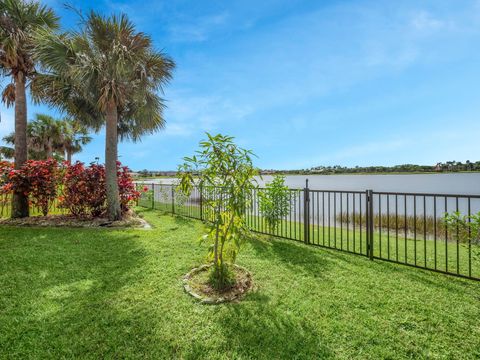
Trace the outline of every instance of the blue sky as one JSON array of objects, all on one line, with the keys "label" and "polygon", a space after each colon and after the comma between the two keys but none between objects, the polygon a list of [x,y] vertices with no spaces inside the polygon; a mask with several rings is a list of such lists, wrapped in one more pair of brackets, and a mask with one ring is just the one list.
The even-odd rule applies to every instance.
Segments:
[{"label": "blue sky", "polygon": [[[134,169],[175,169],[183,156],[192,155],[206,131],[233,135],[241,145],[253,150],[258,156],[256,163],[261,168],[306,168],[318,165],[390,165],[408,163],[432,164],[448,160],[480,160],[480,0],[364,1],[240,0],[132,1],[69,1],[76,7],[86,11],[91,8],[104,13],[125,12],[136,24],[138,29],[151,35],[157,48],[162,49],[174,58],[177,63],[174,79],[165,92],[168,108],[165,114],[167,125],[166,130],[144,138],[140,143],[122,143],[119,148],[120,160]],[[103,132],[74,159],[89,162],[104,152]],[[76,15],[62,6],[63,1],[47,0],[61,17],[64,29],[76,25]],[[13,111],[1,106],[0,137],[13,130]],[[37,111],[56,114],[56,110],[30,105],[29,118]]]}]

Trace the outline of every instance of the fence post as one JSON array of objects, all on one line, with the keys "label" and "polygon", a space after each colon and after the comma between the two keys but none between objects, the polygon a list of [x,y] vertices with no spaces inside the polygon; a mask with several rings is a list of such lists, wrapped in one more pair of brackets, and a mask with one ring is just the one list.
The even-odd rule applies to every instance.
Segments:
[{"label": "fence post", "polygon": [[308,179],[306,179],[306,186],[304,189],[304,219],[304,240],[305,244],[309,244],[310,242],[310,216],[309,212],[310,206],[309,208],[310,198],[308,184]]},{"label": "fence post", "polygon": [[152,209],[155,209],[155,184],[152,183]]},{"label": "fence post", "polygon": [[374,225],[373,202],[373,190],[366,190],[367,209],[366,214],[367,245],[367,256],[373,261],[373,252],[374,248],[373,244],[374,236]]},{"label": "fence post", "polygon": [[[139,200],[141,196],[141,186],[138,185],[138,183],[135,183],[136,189],[140,194],[140,196],[136,198],[135,203],[138,208],[139,205]],[[2,210],[3,210],[1,206],[2,204],[2,199],[0,199],[0,216],[1,218]]]},{"label": "fence post", "polygon": [[175,200],[174,193],[175,193],[174,189],[174,185],[172,183],[171,187],[171,191],[172,205],[172,213],[175,214]]},{"label": "fence post", "polygon": [[200,194],[200,220],[204,221],[203,220],[203,191],[202,186],[200,183],[198,187]]}]

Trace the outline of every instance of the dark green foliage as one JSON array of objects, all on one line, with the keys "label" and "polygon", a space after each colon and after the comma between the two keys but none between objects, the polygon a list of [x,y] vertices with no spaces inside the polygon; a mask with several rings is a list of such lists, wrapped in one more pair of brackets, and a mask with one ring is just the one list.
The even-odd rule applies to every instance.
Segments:
[{"label": "dark green foliage", "polygon": [[473,255],[480,258],[480,251],[479,247],[474,245],[480,245],[480,212],[469,216],[457,211],[450,213],[446,213],[444,217],[444,222],[451,236],[452,237],[471,247]]},{"label": "dark green foliage", "polygon": [[291,209],[290,194],[290,190],[285,184],[285,177],[277,174],[270,183],[266,184],[266,189],[259,192],[260,198],[260,210],[271,231],[274,231],[281,220],[289,214]]},{"label": "dark green foliage", "polygon": [[401,173],[425,173],[448,172],[457,172],[480,171],[480,161],[472,162],[468,160],[464,163],[457,161],[448,161],[444,163],[440,162],[434,165],[428,165],[406,164],[390,166],[369,166],[359,167],[361,166],[350,167],[338,165],[332,166],[318,166],[308,169],[286,170],[279,171],[273,170],[268,170],[262,171],[262,174],[271,174],[275,173],[290,174],[319,174],[323,175],[338,174],[368,174]]}]

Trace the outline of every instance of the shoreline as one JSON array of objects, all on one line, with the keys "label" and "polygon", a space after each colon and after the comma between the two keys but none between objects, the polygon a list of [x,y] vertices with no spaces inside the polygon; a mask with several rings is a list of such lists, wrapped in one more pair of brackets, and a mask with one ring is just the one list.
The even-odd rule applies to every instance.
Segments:
[{"label": "shoreline", "polygon": [[[453,172],[382,172],[360,173],[328,173],[324,174],[314,173],[281,173],[263,174],[257,176],[273,176],[277,175],[286,176],[338,176],[345,175],[350,176],[355,175],[357,176],[366,175],[370,176],[375,175],[441,175],[464,174],[479,174],[480,171],[457,171]],[[163,179],[167,179],[176,178],[176,175],[166,176],[168,175],[158,175],[160,176],[138,177],[134,177],[134,181],[148,180]]]}]

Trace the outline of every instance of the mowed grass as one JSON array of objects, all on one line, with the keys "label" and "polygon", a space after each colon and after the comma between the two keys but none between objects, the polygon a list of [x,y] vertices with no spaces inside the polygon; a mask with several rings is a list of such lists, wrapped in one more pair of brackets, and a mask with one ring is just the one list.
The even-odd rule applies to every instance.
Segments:
[{"label": "mowed grass", "polygon": [[[474,243],[458,242],[454,240],[445,241],[444,232],[438,232],[436,241],[428,233],[426,237],[420,230],[415,234],[411,232],[405,233],[403,228],[393,229],[388,231],[375,228],[373,239],[373,255],[378,258],[415,266],[457,274],[470,277],[480,278],[480,246]],[[310,243],[365,255],[367,254],[367,233],[364,225],[361,230],[358,224],[348,226],[332,219],[328,227],[328,220],[313,219],[314,224],[310,225]],[[250,214],[247,217],[247,223],[251,229],[264,233],[269,233],[281,237],[304,241],[304,226],[298,214],[294,215],[295,222],[288,219],[282,220],[274,230],[270,229],[262,216]],[[176,204],[173,208],[171,203],[161,202],[155,202],[155,210],[170,212],[174,209],[175,213],[195,218],[200,218],[200,209],[198,205],[182,205]],[[151,207],[152,203],[143,201],[139,204],[147,207]],[[322,226],[324,221],[326,226]]]},{"label": "mowed grass", "polygon": [[239,303],[216,306],[201,305],[182,291],[182,275],[203,262],[206,248],[197,241],[203,230],[201,222],[148,210],[139,210],[155,228],[151,230],[0,228],[0,358],[64,358],[241,359],[297,359],[328,358],[351,359],[403,358],[476,359],[480,357],[480,283],[380,261],[371,261],[364,257],[305,245],[291,241],[262,237],[247,242],[237,261],[253,273],[256,290]]}]

